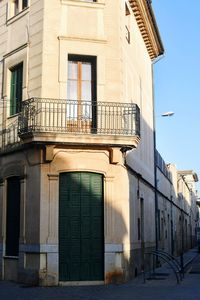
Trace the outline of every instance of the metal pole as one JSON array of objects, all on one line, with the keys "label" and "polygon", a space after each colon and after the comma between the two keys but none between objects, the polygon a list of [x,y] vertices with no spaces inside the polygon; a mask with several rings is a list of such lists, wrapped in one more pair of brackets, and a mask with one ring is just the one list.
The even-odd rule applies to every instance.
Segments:
[{"label": "metal pole", "polygon": [[[157,165],[156,160],[157,160],[156,141],[156,130],[155,111],[155,107],[154,88],[154,83],[153,79],[154,77],[153,68],[153,64],[152,67],[152,88],[153,106],[153,139],[154,163],[154,188],[155,206],[155,247],[157,251],[158,249],[158,203],[157,184]],[[156,257],[156,266],[157,264],[158,259]]]},{"label": "metal pole", "polygon": [[184,260],[183,256],[184,248],[184,232],[183,228],[184,224],[183,215],[183,210],[181,210],[181,225],[182,229],[181,227],[182,230],[181,235],[182,245],[182,249],[180,257],[181,270],[183,278],[184,278]]}]

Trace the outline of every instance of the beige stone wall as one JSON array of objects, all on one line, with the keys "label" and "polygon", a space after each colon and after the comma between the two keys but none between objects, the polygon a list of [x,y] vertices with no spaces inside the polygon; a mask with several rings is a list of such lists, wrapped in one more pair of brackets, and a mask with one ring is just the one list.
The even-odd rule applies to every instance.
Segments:
[{"label": "beige stone wall", "polygon": [[[113,272],[117,269],[122,270],[122,258],[125,251],[130,250],[130,232],[129,197],[128,178],[126,170],[120,164],[116,165],[109,162],[109,152],[105,150],[89,150],[79,149],[75,150],[71,149],[55,148],[53,157],[53,161],[49,164],[42,165],[41,190],[41,217],[40,228],[41,228],[40,241],[41,245],[45,243],[58,246],[58,216],[59,194],[59,174],[63,172],[67,172],[84,171],[104,174],[104,216],[105,252],[105,279],[108,273]],[[58,259],[58,250],[57,253],[47,253],[47,278],[55,274],[58,269],[56,262]],[[51,260],[54,255],[54,262]]]},{"label": "beige stone wall", "polygon": [[9,12],[10,2],[3,0],[5,1],[1,1],[1,18],[0,16],[1,24],[1,45],[0,49],[1,67],[1,71],[3,62],[2,60],[4,55],[5,66],[4,73],[4,85],[3,96],[9,99],[10,93],[9,79],[10,79],[9,69],[20,62],[24,62],[23,94],[23,98],[26,99],[32,96],[41,96],[41,89],[42,63],[43,41],[43,1],[31,0],[31,6],[14,17],[9,17]]},{"label": "beige stone wall", "polygon": [[[30,276],[39,277],[42,284],[58,284],[58,226],[59,176],[60,172],[79,171],[97,172],[104,175],[105,260],[105,280],[109,282],[115,272],[119,272],[122,276],[129,271],[125,268],[133,257],[133,253],[139,253],[143,243],[138,237],[138,216],[140,216],[140,208],[138,200],[142,197],[144,204],[144,240],[146,248],[153,248],[155,240],[154,213],[154,194],[152,185],[154,184],[153,152],[153,119],[152,64],[134,16],[130,7],[130,16],[125,16],[125,2],[117,0],[113,1],[100,0],[94,3],[72,0],[31,1],[28,9],[5,23],[6,13],[6,0],[0,2],[0,9],[4,22],[0,30],[2,47],[0,61],[6,53],[3,97],[9,99],[10,87],[10,68],[20,62],[24,62],[23,93],[23,99],[31,97],[58,98],[66,99],[67,95],[67,68],[68,54],[90,55],[97,57],[97,100],[127,103],[136,103],[141,109],[141,141],[139,147],[129,152],[125,161],[135,170],[134,174],[127,172],[121,152],[116,148],[118,160],[112,165],[110,150],[100,148],[76,149],[57,146],[53,151],[53,161],[47,164],[43,159],[44,152],[33,147],[32,150],[11,154],[2,158],[2,166],[6,170],[8,164],[14,165],[18,161],[22,161],[28,177],[23,179],[22,186],[23,193],[22,208],[24,216],[22,223],[20,240],[22,245],[19,263],[21,268],[20,277],[23,281]],[[126,28],[128,24],[130,33],[130,44],[126,38]],[[5,201],[5,186],[1,195]],[[140,173],[145,181],[137,179]],[[9,105],[5,115],[9,116]],[[16,120],[15,116],[7,122]],[[0,71],[2,73],[2,62]]]},{"label": "beige stone wall", "polygon": [[35,96],[36,97],[41,97],[42,89],[42,79],[43,57],[43,53],[44,31],[43,29],[44,25],[44,0],[39,1],[35,0],[32,0],[30,5],[29,22],[28,37],[29,41],[28,58],[28,72],[29,72],[27,80],[28,82],[28,90],[27,94],[28,98]]},{"label": "beige stone wall", "polygon": [[[122,101],[120,91],[122,88],[122,81],[120,75],[120,57],[119,30],[115,30],[119,25],[119,7],[117,7],[118,1],[105,3],[104,1],[99,1],[95,3],[76,1],[70,1],[66,0],[61,2],[55,1],[51,1],[51,5],[47,0],[44,10],[44,50],[43,55],[44,61],[43,72],[42,97],[67,98],[67,66],[68,54],[90,55],[97,57],[97,99],[100,101],[114,101],[118,102]],[[52,12],[57,11],[57,14]]]},{"label": "beige stone wall", "polygon": [[[29,259],[30,253],[34,252],[38,262],[40,265],[40,250],[33,250],[38,247],[40,239],[40,217],[38,213],[40,210],[40,165],[41,161],[40,152],[36,152],[34,148],[31,150],[26,150],[13,154],[4,155],[0,160],[1,167],[0,174],[1,181],[0,192],[0,207],[1,211],[0,218],[1,229],[0,236],[0,246],[1,260],[0,267],[2,275],[2,278],[9,280],[19,280],[19,273],[25,270],[33,273],[33,267],[30,267]],[[7,183],[6,179],[12,176],[16,176],[20,177],[20,193],[21,197],[20,202],[20,228],[19,251],[19,258],[18,260],[10,258],[4,258],[5,252],[6,230],[6,210],[7,188]],[[35,265],[34,270],[37,270],[37,265]]]},{"label": "beige stone wall", "polygon": [[[142,176],[154,185],[153,166],[154,159],[153,130],[153,105],[152,76],[152,63],[150,59],[134,16],[129,6],[130,15],[125,17],[124,10],[124,3],[122,0],[121,5],[121,37],[122,73],[122,82],[123,86],[122,90],[123,92],[122,96],[125,102],[130,102],[137,103],[140,108],[141,116],[140,127],[141,125],[141,140],[138,148],[128,155],[127,161],[130,166],[139,173],[144,175]],[[125,27],[127,23],[129,24],[130,34],[130,44],[126,41]]]}]

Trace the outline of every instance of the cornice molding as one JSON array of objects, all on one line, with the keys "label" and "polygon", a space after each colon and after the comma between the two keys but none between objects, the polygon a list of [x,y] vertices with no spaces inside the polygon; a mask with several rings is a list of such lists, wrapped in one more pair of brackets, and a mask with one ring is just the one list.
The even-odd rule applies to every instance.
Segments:
[{"label": "cornice molding", "polygon": [[164,53],[164,49],[159,32],[155,18],[151,5],[147,0],[129,0],[129,2],[134,14],[140,31],[146,46],[149,55],[152,60],[156,58]]}]

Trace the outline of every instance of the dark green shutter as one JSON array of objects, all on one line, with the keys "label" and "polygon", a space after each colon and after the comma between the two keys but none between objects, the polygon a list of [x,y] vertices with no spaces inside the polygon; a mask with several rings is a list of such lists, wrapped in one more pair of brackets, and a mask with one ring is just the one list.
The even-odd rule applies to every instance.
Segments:
[{"label": "dark green shutter", "polygon": [[23,71],[23,65],[22,63],[18,65],[11,69],[11,82],[10,101],[10,115],[12,115],[20,112],[21,110],[22,92]]},{"label": "dark green shutter", "polygon": [[6,256],[18,256],[19,252],[19,244],[20,222],[20,182],[19,177],[12,177],[7,179],[7,208],[6,229]]},{"label": "dark green shutter", "polygon": [[22,0],[22,9],[26,9],[24,8],[28,7],[28,0]]},{"label": "dark green shutter", "polygon": [[60,175],[60,196],[59,219],[59,281],[103,280],[104,276],[104,241],[103,218],[103,180],[102,175],[98,174],[79,172],[73,173],[64,173]]}]

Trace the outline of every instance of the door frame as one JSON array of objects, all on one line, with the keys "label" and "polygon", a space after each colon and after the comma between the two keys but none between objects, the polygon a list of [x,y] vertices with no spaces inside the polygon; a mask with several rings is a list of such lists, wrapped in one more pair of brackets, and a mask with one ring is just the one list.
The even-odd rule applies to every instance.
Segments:
[{"label": "door frame", "polygon": [[[97,127],[97,83],[97,58],[96,56],[84,55],[68,54],[68,63],[69,61],[80,62],[87,62],[91,63],[91,72],[92,70],[91,77],[91,96],[92,114],[92,118],[91,127],[93,134],[94,132]],[[78,101],[77,114],[80,115],[81,113],[81,106],[80,108],[81,102],[81,97],[80,93],[79,93],[77,101]],[[80,73],[80,64],[78,64],[78,67]],[[80,92],[81,89],[79,85],[79,91]],[[79,84],[80,86],[80,82],[79,80]],[[75,100],[77,99],[72,99]]]},{"label": "door frame", "polygon": [[[58,243],[58,281],[60,285],[73,285],[73,283],[78,284],[76,283],[80,283],[84,285],[84,283],[87,284],[95,285],[96,284],[101,284],[105,282],[105,174],[100,172],[96,172],[89,170],[65,170],[61,172],[59,172],[58,193],[59,197],[58,198]],[[59,229],[60,223],[60,214],[59,216],[60,210],[60,175],[64,173],[86,173],[97,174],[102,176],[102,216],[103,220],[102,222],[103,230],[102,228],[103,234],[102,254],[103,256],[103,278],[102,280],[94,281],[87,281],[89,280],[83,281],[64,281],[64,282],[60,280],[59,260],[60,253],[59,249],[60,237]]]}]

